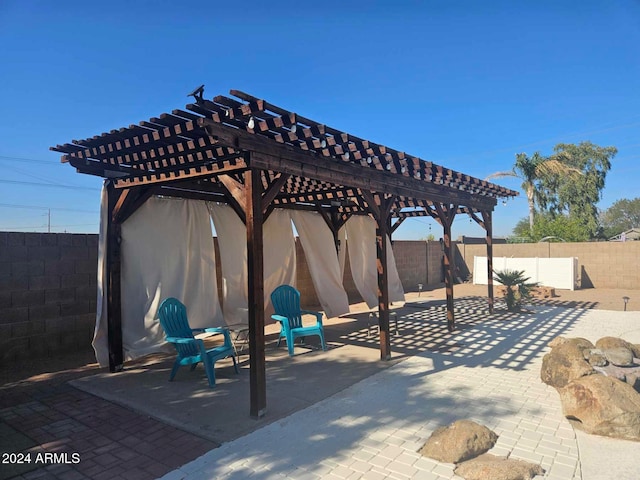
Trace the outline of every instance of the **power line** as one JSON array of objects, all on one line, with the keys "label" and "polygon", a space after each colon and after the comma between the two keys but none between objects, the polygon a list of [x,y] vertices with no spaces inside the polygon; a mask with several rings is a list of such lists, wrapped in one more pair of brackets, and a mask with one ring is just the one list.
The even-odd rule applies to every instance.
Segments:
[{"label": "power line", "polygon": [[82,190],[97,191],[97,187],[86,187],[69,185],[57,184],[50,184],[34,182],[19,181],[11,180],[0,180],[0,183],[17,184],[36,186],[43,187],[62,188],[76,190],[80,189]]},{"label": "power line", "polygon": [[57,207],[49,207],[28,205],[0,203],[0,207],[16,208],[23,209],[38,209],[49,210],[68,211],[88,213],[99,213],[98,210],[86,210],[69,208]]},{"label": "power line", "polygon": [[47,184],[65,186],[59,182],[50,180],[49,178],[38,175],[35,175],[31,173],[15,167],[6,167],[7,169],[18,173],[19,174],[40,180],[41,180],[47,183]]},{"label": "power line", "polygon": [[65,165],[61,162],[58,162],[49,160],[17,157],[10,156],[0,155],[0,161],[13,161],[33,163],[42,163],[50,165],[58,165],[62,166]]}]

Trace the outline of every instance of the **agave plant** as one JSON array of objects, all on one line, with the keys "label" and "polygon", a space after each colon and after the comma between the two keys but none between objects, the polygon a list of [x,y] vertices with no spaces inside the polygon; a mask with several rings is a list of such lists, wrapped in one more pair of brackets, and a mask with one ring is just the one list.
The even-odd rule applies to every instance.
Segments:
[{"label": "agave plant", "polygon": [[524,270],[520,271],[507,269],[500,271],[494,271],[494,280],[502,284],[507,288],[505,298],[507,306],[507,310],[511,312],[519,311],[523,302],[530,297],[531,289],[537,286],[537,283],[529,282],[530,277],[524,277]]}]

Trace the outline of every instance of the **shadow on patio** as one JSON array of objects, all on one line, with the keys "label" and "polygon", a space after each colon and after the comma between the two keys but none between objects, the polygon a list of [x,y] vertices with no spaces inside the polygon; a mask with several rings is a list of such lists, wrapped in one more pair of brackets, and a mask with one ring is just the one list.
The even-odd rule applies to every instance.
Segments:
[{"label": "shadow on patio", "polygon": [[[266,352],[267,384],[267,415],[259,420],[249,418],[249,377],[248,356],[241,356],[240,374],[235,375],[230,360],[218,361],[216,388],[209,389],[201,366],[192,373],[187,367],[180,370],[174,382],[168,382],[172,356],[156,356],[119,374],[102,373],[71,382],[80,389],[139,411],[218,443],[225,443],[323,400],[376,373],[412,356],[427,357],[433,361],[433,370],[407,370],[402,374],[427,375],[460,365],[471,367],[496,367],[511,370],[524,370],[545,348],[550,340],[566,331],[582,314],[583,310],[538,305],[531,308],[536,312],[514,315],[499,311],[491,317],[486,312],[486,299],[479,297],[464,297],[456,300],[457,329],[452,335],[447,331],[444,301],[409,302],[397,310],[399,335],[391,336],[393,359],[387,363],[379,360],[377,328],[372,325],[370,337],[367,330],[368,313],[358,313],[324,322],[329,351],[321,352],[313,336],[307,346],[296,345],[294,357],[288,357],[285,347],[275,348],[276,330],[268,331]],[[419,403],[435,408],[442,404],[444,419],[452,398],[422,398]],[[378,399],[371,398],[371,404],[361,406],[362,411],[376,411]],[[385,391],[392,386],[380,384],[380,398],[384,397]],[[383,410],[375,417],[394,414]],[[482,409],[498,408],[487,403]],[[406,406],[413,404],[408,397]]]}]

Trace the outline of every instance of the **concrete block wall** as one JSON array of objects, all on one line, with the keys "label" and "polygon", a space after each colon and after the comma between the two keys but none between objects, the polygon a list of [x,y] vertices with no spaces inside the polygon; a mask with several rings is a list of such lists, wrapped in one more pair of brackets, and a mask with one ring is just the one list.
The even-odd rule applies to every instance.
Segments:
[{"label": "concrete block wall", "polygon": [[61,352],[90,348],[95,323],[97,274],[97,235],[0,232],[0,362],[21,360],[33,356],[54,356]]},{"label": "concrete block wall", "polygon": [[635,289],[640,288],[640,241],[623,242],[573,243],[556,243],[550,244],[550,257],[562,257],[573,256],[578,257],[581,282],[582,288],[616,288]]},{"label": "concrete block wall", "polygon": [[428,285],[427,242],[421,241],[393,241],[393,251],[396,262],[396,266],[404,289],[406,291],[418,291],[418,284]]},{"label": "concrete block wall", "polygon": [[[94,234],[60,234],[0,232],[0,360],[0,364],[32,357],[51,357],[62,353],[91,348],[96,312],[97,282],[97,250],[98,236]],[[420,282],[425,286],[441,282],[441,250],[439,242],[395,241],[392,248],[405,291],[416,291]],[[297,285],[301,293],[303,305],[317,305],[318,301],[300,242],[296,240]],[[362,301],[353,281],[350,266],[347,259],[343,281],[350,303]],[[217,262],[218,293],[222,299],[221,262]],[[218,239],[214,239],[217,257],[219,258]]]},{"label": "concrete block wall", "polygon": [[[640,288],[640,242],[636,241],[625,242],[544,243],[528,244],[506,244],[494,246],[494,257],[555,258],[578,257],[578,272],[581,288],[620,288],[635,289]],[[457,245],[459,253],[470,272],[473,272],[473,256],[486,256],[486,247],[481,245]]]}]

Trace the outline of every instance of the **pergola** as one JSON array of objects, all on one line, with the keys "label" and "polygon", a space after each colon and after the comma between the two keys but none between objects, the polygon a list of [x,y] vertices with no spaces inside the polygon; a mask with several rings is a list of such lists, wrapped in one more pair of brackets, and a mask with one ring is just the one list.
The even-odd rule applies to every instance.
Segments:
[{"label": "pergola", "polygon": [[239,91],[207,100],[202,86],[190,94],[195,99],[184,110],[178,109],[128,127],[51,148],[81,173],[107,178],[108,214],[106,251],[109,364],[111,372],[121,370],[123,366],[120,283],[121,262],[120,235],[121,224],[153,194],[228,203],[245,224],[247,241],[250,377],[250,415],[260,418],[266,411],[263,260],[263,223],[275,208],[309,209],[319,212],[332,232],[338,249],[338,231],[353,214],[371,215],[376,220],[380,354],[382,359],[391,359],[386,238],[408,217],[431,216],[443,226],[445,278],[448,330],[454,331],[452,223],[456,214],[466,214],[485,229],[489,276],[488,294],[489,312],[493,311],[492,256],[492,213],[498,199],[516,196],[516,192],[327,126]]}]

